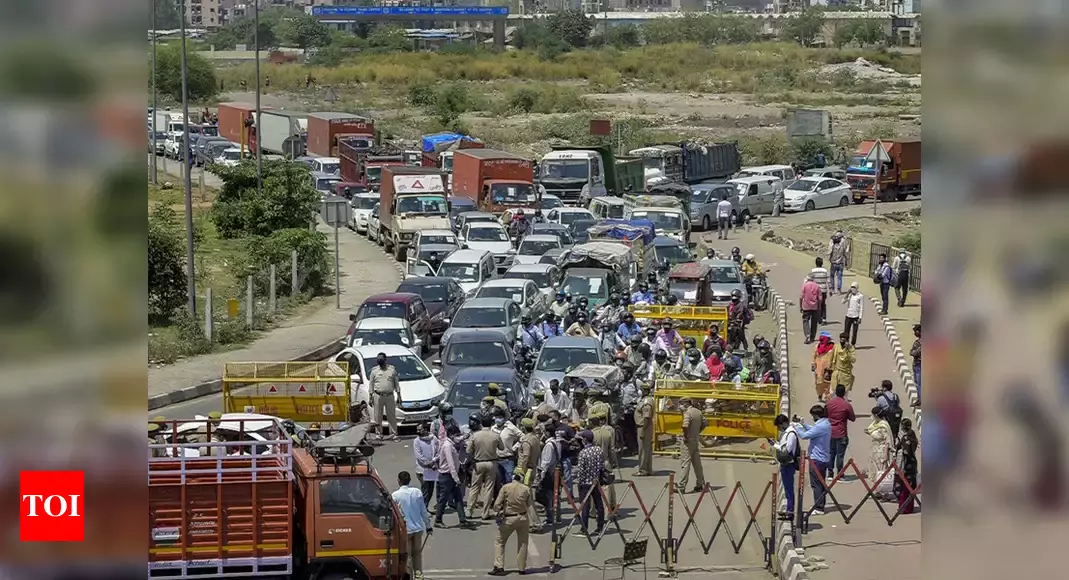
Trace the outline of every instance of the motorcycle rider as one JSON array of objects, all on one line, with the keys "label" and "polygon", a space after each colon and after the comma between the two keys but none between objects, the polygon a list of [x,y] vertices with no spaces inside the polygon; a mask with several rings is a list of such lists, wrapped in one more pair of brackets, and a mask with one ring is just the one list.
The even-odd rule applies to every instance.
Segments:
[{"label": "motorcycle rider", "polygon": [[740,247],[736,246],[731,249],[731,260],[735,261],[737,264],[741,264],[742,260],[741,252]]},{"label": "motorcycle rider", "polygon": [[548,312],[545,317],[545,321],[540,326],[539,330],[544,340],[554,337],[564,335],[564,330],[562,329],[557,316],[554,312]]},{"label": "motorcycle rider", "polygon": [[563,318],[562,326],[566,329],[570,329],[576,320],[580,310],[579,305],[573,302],[569,306],[567,311]]},{"label": "motorcycle rider", "polygon": [[651,350],[654,348],[658,330],[657,326],[654,324],[652,324],[645,329],[645,334],[643,342],[649,346],[650,346]]},{"label": "motorcycle rider", "polygon": [[530,228],[530,222],[525,215],[524,211],[521,207],[515,213],[509,225],[509,233],[512,238],[517,241],[527,234]]},{"label": "motorcycle rider", "polygon": [[540,349],[545,337],[541,332],[538,325],[534,324],[529,314],[524,314],[521,318],[521,331],[520,336],[523,346],[534,351]]},{"label": "motorcycle rider", "polygon": [[710,247],[711,248],[707,248],[706,256],[701,260],[701,263],[704,264],[717,259],[716,252],[714,248]]},{"label": "motorcycle rider", "polygon": [[674,328],[674,321],[670,318],[666,318],[662,322],[661,329],[657,332],[654,347],[666,351],[674,362],[678,358],[678,354],[683,346],[683,338]]},{"label": "motorcycle rider", "polygon": [[663,350],[657,350],[654,356],[654,364],[650,366],[648,380],[652,383],[658,380],[666,379],[672,377],[674,373],[673,366],[669,359],[668,353]]},{"label": "motorcycle rider", "polygon": [[598,333],[593,329],[588,320],[587,313],[584,311],[580,310],[576,315],[575,321],[568,329],[566,333],[569,336],[586,336],[594,338],[598,338]]},{"label": "motorcycle rider", "polygon": [[567,295],[563,290],[559,290],[556,294],[554,302],[550,304],[550,310],[557,318],[563,318],[568,312],[570,304],[567,300]]},{"label": "motorcycle rider", "polygon": [[544,217],[540,208],[536,208],[532,217],[532,225],[534,224],[545,223],[546,221]]},{"label": "motorcycle rider", "polygon": [[632,337],[638,336],[641,342],[642,331],[642,327],[636,322],[633,314],[629,312],[624,312],[621,318],[621,321],[617,329],[617,333],[623,340],[630,341]]},{"label": "motorcycle rider", "polygon": [[602,349],[612,357],[617,349],[626,346],[614,330],[612,324],[603,322],[600,326],[600,331],[598,335],[599,342]]},{"label": "motorcycle rider", "polygon": [[713,323],[710,327],[707,335],[703,343],[702,352],[707,356],[713,347],[719,348],[721,353],[727,349],[727,343],[720,333],[720,327],[719,323]]},{"label": "motorcycle rider", "polygon": [[748,297],[752,300],[754,296],[753,283],[755,279],[760,280],[764,278],[765,273],[760,264],[756,262],[754,255],[751,253],[746,255],[742,263],[741,268]]},{"label": "motorcycle rider", "polygon": [[710,381],[710,372],[708,367],[702,357],[701,353],[695,348],[691,348],[686,351],[685,361],[679,372],[680,376],[685,380],[694,381]]},{"label": "motorcycle rider", "polygon": [[755,335],[755,351],[750,364],[751,376],[758,382],[768,382],[774,384],[778,384],[778,371],[775,359],[772,353],[771,344],[765,339],[758,340]]},{"label": "motorcycle rider", "polygon": [[431,270],[431,275],[436,276],[439,268],[442,262],[442,258],[439,256],[438,252],[431,252],[427,257],[426,261]]},{"label": "motorcycle rider", "polygon": [[619,319],[623,313],[619,305],[619,297],[616,292],[612,292],[606,302],[595,310],[594,322],[600,324],[606,323],[615,326],[619,323]]},{"label": "motorcycle rider", "polygon": [[688,352],[692,349],[696,349],[696,340],[691,337],[685,337],[683,343],[683,347],[680,351],[676,361],[676,366],[677,370],[682,369],[686,362]]},{"label": "motorcycle rider", "polygon": [[652,350],[648,344],[642,343],[634,349],[638,362],[635,366],[635,374],[636,380],[648,380],[650,373]]},{"label": "motorcycle rider", "polygon": [[638,291],[634,292],[631,297],[631,304],[637,304],[639,303],[654,304],[654,296],[649,289],[650,288],[649,284],[645,282],[641,282],[638,286]]},{"label": "motorcycle rider", "polygon": [[734,351],[741,346],[748,349],[748,344],[745,333],[746,326],[752,321],[753,315],[747,306],[742,301],[741,291],[736,289],[731,292],[731,301],[728,307],[728,350]]},{"label": "motorcycle rider", "polygon": [[551,379],[549,386],[549,392],[545,394],[545,402],[549,404],[552,408],[556,410],[563,416],[569,416],[572,409],[572,400],[568,393],[561,389],[560,382],[556,379]]}]

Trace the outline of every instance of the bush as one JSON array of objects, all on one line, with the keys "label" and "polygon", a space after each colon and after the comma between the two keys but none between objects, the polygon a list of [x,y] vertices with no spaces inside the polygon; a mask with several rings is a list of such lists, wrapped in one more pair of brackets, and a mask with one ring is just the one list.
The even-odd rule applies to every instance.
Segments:
[{"label": "bush", "polygon": [[903,249],[909,252],[915,256],[921,255],[921,232],[909,232],[896,237],[892,244],[895,247]]},{"label": "bush", "polygon": [[430,82],[418,81],[410,85],[408,89],[408,101],[412,106],[426,107],[434,105],[436,96],[434,84]]},{"label": "bush", "polygon": [[245,162],[233,167],[217,167],[213,169],[224,183],[211,209],[210,217],[221,237],[229,239],[248,236],[268,236],[277,231],[290,228],[307,228],[320,204],[320,195],[309,183],[305,166],[297,163],[278,161],[263,163],[263,179],[262,196],[258,195],[255,163]]},{"label": "bush", "polygon": [[148,310],[151,322],[164,323],[170,321],[178,311],[184,307],[188,299],[187,284],[188,280],[185,271],[185,247],[173,211],[168,208],[160,208],[149,218],[148,237]]},{"label": "bush", "polygon": [[[214,67],[205,57],[195,51],[187,51],[186,61],[187,67],[187,84],[188,98],[192,103],[210,99],[218,94],[219,86]],[[168,44],[157,47],[156,70],[157,91],[180,102],[182,97],[181,53],[179,44]],[[149,80],[150,91],[152,80],[150,67]]]},{"label": "bush", "polygon": [[328,284],[332,271],[331,255],[328,250],[326,236],[321,232],[304,227],[279,230],[265,236],[252,236],[246,242],[247,257],[234,265],[234,277],[242,281],[251,274],[254,278],[254,290],[259,296],[268,293],[270,288],[270,265],[276,265],[276,290],[279,295],[289,295],[292,291],[290,268],[292,250],[298,250],[298,292],[319,295],[328,294]]},{"label": "bush", "polygon": [[525,84],[508,90],[503,102],[504,113],[567,113],[579,111],[588,108],[588,103],[580,90],[570,87],[550,84],[544,85]]}]

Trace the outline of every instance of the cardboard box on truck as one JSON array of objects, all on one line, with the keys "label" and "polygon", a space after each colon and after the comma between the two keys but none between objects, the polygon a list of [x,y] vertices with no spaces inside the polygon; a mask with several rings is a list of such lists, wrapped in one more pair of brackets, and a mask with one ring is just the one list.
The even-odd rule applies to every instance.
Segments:
[{"label": "cardboard box on truck", "polygon": [[[221,103],[218,108],[218,120],[219,136],[239,145],[243,145],[247,151],[255,151],[255,131],[252,126],[255,118],[255,104],[232,102],[230,103]],[[261,107],[261,116],[266,108]]]},{"label": "cardboard box on truck", "polygon": [[380,193],[380,234],[387,252],[393,252],[396,260],[403,261],[406,256],[407,245],[416,231],[431,229],[450,229],[446,189],[446,174],[439,169],[401,165],[384,167],[381,174]]},{"label": "cardboard box on truck", "polygon": [[316,112],[308,114],[307,147],[308,154],[326,157],[338,157],[339,140],[348,138],[356,147],[369,148],[373,145],[375,133],[374,121],[369,118],[350,113],[334,112]]},{"label": "cardboard box on truck", "polygon": [[475,201],[481,210],[496,213],[501,213],[512,207],[531,207],[537,203],[536,191],[533,185],[533,165],[531,161],[508,152],[489,149],[463,149],[454,152],[452,184],[451,194],[466,197]]},{"label": "cardboard box on truck", "polygon": [[274,111],[261,111],[261,119],[262,127],[256,131],[256,141],[264,152],[294,158],[304,155],[306,144],[307,114],[301,113]]},{"label": "cardboard box on truck", "polygon": [[[877,178],[879,180],[880,201],[904,200],[911,195],[921,195],[921,174],[922,153],[920,140],[875,141],[873,140],[860,143],[847,169],[847,182],[851,188],[854,203],[858,204],[874,196]],[[878,143],[883,146],[879,154],[880,165],[875,164],[877,156],[873,152]]]}]

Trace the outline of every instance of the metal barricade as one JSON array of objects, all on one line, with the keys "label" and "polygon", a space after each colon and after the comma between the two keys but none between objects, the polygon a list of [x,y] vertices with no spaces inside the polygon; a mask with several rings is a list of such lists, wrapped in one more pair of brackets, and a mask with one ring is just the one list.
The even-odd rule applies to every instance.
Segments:
[{"label": "metal barricade", "polygon": [[338,423],[348,420],[351,385],[347,362],[310,362],[257,362],[225,363],[222,379],[224,411],[230,413],[261,413],[299,422]]},{"label": "metal barricade", "polygon": [[719,335],[727,341],[727,329],[728,309],[724,306],[697,306],[633,305],[628,308],[637,319],[655,319],[672,318],[679,333],[685,337],[693,337],[700,346],[713,323],[719,325]]},{"label": "metal barricade", "polygon": [[765,440],[779,436],[774,421],[781,405],[780,384],[743,383],[738,387],[733,383],[663,379],[656,382],[654,394],[654,455],[673,455],[678,453],[677,445],[682,433],[682,415],[678,403],[681,398],[690,398],[702,411],[707,423],[701,434],[702,456],[733,458],[771,458],[774,452]]}]

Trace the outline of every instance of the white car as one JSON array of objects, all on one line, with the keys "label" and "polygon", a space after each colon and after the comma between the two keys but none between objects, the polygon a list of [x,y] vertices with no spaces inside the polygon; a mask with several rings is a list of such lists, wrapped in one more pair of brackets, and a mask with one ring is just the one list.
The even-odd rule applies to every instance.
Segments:
[{"label": "white car", "polygon": [[334,175],[340,175],[340,159],[335,157],[316,157],[311,159],[310,165],[312,172],[319,172]]},{"label": "white car", "polygon": [[539,288],[533,281],[511,278],[500,278],[485,282],[477,291],[474,298],[509,298],[521,306],[521,314],[529,315],[535,320],[540,319],[548,310],[548,298]]},{"label": "white car", "polygon": [[184,134],[181,132],[168,132],[164,145],[164,152],[165,156],[174,159],[178,159]]},{"label": "white car", "polygon": [[[441,371],[429,368],[420,357],[412,353],[408,348],[398,345],[371,345],[346,348],[332,358],[333,362],[349,362],[352,387],[352,405],[365,402],[373,409],[368,386],[370,373],[377,364],[377,354],[385,353],[389,365],[397,370],[400,389],[400,400],[396,401],[397,420],[398,426],[414,426],[430,420],[435,406],[445,398],[446,390],[437,378]],[[384,420],[383,425],[389,424]]]},{"label": "white car", "polygon": [[840,180],[823,177],[807,177],[799,178],[783,190],[784,210],[790,212],[804,211],[850,205],[851,197],[851,188]]},{"label": "white car", "polygon": [[452,253],[444,259],[438,270],[438,276],[453,278],[461,286],[466,296],[471,297],[483,283],[495,277],[496,271],[492,254],[485,250],[461,249]]},{"label": "white car", "polygon": [[532,234],[523,238],[517,250],[514,260],[514,264],[537,264],[540,258],[549,250],[553,249],[562,248],[560,239],[557,235],[541,234]]},{"label": "white car", "polygon": [[405,347],[418,356],[422,350],[422,340],[414,336],[409,321],[402,318],[379,317],[358,320],[352,332],[348,337],[348,347],[357,347],[371,345],[397,345]]},{"label": "white car", "polygon": [[415,233],[409,247],[416,248],[426,245],[450,245],[459,247],[459,242],[456,235],[451,230],[422,230]]},{"label": "white car", "polygon": [[596,220],[595,216],[587,209],[576,207],[560,207],[545,212],[546,221],[569,226],[574,222],[578,220]]},{"label": "white car", "polygon": [[229,147],[223,150],[219,156],[215,158],[214,163],[220,165],[230,167],[236,166],[241,163],[242,156],[242,152],[240,148]]},{"label": "white car", "polygon": [[508,271],[503,274],[503,279],[518,279],[529,280],[535,283],[539,288],[542,293],[551,298],[556,293],[556,289],[561,281],[561,275],[559,267],[551,264],[536,263],[534,264],[527,264],[517,263],[511,267]]},{"label": "white car", "polygon": [[505,227],[497,222],[469,222],[462,229],[459,237],[463,248],[488,251],[492,254],[498,271],[504,271],[511,263],[511,259],[515,251],[512,246],[511,239]]},{"label": "white car", "polygon": [[379,233],[380,229],[379,210],[379,204],[377,201],[373,207],[367,218],[367,225],[365,233],[368,239],[381,244]]},{"label": "white car", "polygon": [[380,196],[376,193],[363,193],[355,195],[351,200],[350,204],[352,208],[352,218],[349,223],[350,228],[359,233],[366,234],[368,227],[368,219],[371,212],[378,204]]}]

